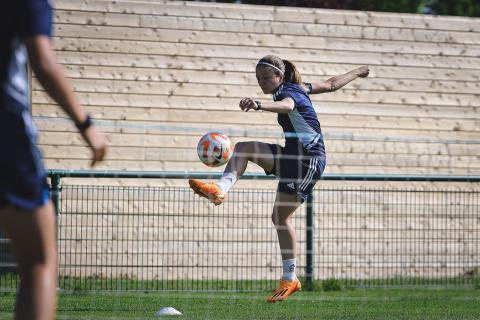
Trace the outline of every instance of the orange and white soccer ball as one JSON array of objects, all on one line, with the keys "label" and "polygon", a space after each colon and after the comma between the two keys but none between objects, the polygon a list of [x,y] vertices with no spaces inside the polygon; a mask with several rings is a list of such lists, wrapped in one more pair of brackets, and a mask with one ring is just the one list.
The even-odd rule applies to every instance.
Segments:
[{"label": "orange and white soccer ball", "polygon": [[208,166],[213,167],[217,167],[223,165],[228,162],[232,155],[233,151],[232,143],[228,137],[224,134],[217,132],[209,132],[200,138],[197,147],[197,153],[201,161]]}]

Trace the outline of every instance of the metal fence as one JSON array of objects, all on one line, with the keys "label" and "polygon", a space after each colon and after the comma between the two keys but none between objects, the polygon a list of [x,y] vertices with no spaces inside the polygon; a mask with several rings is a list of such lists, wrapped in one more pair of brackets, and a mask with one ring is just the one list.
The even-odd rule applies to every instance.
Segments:
[{"label": "metal fence", "polygon": [[[280,255],[276,233],[270,218],[275,195],[275,190],[234,188],[229,194],[229,201],[215,208],[196,196],[186,187],[134,187],[62,184],[61,177],[100,178],[185,179],[189,177],[216,179],[217,175],[173,173],[51,171],[52,195],[58,214],[59,288],[68,290],[271,290],[281,273]],[[339,186],[315,189],[308,202],[296,212],[293,219],[297,233],[298,271],[308,288],[316,287],[320,280],[333,279],[346,286],[457,285],[477,286],[480,275],[480,216],[479,189],[471,186],[479,177],[365,176],[326,175],[323,180],[344,180]],[[14,290],[18,282],[13,257],[6,248],[7,241],[2,238],[0,252],[0,291]],[[381,187],[369,187],[369,181],[441,181],[464,182],[465,188],[428,187],[416,188],[387,184]],[[246,175],[245,179],[257,179],[258,184],[269,177]],[[348,183],[354,180],[366,181],[360,186],[353,187]]]}]

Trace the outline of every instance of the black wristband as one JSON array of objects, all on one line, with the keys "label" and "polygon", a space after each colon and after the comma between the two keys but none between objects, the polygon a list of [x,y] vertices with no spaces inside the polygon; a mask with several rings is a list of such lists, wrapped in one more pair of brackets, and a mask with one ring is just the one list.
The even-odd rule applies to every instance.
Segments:
[{"label": "black wristband", "polygon": [[311,94],[313,88],[311,83],[304,83],[307,89],[307,94]]},{"label": "black wristband", "polygon": [[256,103],[257,107],[257,108],[254,109],[257,111],[261,110],[261,102],[259,101],[253,101]]},{"label": "black wristband", "polygon": [[75,124],[77,128],[80,132],[84,132],[87,129],[93,124],[91,116],[87,114],[86,118],[83,122],[77,123]]}]

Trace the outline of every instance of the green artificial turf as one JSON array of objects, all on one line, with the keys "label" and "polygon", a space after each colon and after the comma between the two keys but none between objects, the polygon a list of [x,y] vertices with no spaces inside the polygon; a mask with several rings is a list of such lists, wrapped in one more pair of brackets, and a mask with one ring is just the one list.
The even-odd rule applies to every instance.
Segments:
[{"label": "green artificial turf", "polygon": [[[163,307],[173,307],[182,312],[183,316],[168,316],[162,318],[196,319],[358,319],[430,319],[434,320],[471,319],[480,319],[480,290],[461,289],[362,289],[327,292],[299,292],[284,302],[272,304],[265,302],[266,293],[198,292],[104,293],[60,294],[57,316],[58,319],[156,319],[155,312]],[[0,296],[0,319],[7,319],[12,317],[14,306],[14,294],[5,293]]]}]

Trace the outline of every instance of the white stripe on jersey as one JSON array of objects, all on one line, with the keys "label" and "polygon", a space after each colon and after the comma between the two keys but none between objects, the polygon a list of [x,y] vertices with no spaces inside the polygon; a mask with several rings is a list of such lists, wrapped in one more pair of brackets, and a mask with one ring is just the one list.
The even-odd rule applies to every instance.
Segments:
[{"label": "white stripe on jersey", "polygon": [[17,38],[15,38],[12,44],[13,54],[8,67],[8,77],[4,83],[2,83],[2,88],[7,95],[17,101],[26,108],[28,107],[28,93],[29,89],[27,71],[26,67],[28,56],[26,48],[21,41]]},{"label": "white stripe on jersey", "polygon": [[295,109],[287,114],[289,118],[299,139],[305,147],[310,144],[311,144],[314,139],[320,134],[312,128],[298,111]]},{"label": "white stripe on jersey", "polygon": [[318,133],[316,137],[307,145],[305,147],[306,150],[308,150],[317,144],[320,139],[322,138],[322,134]]}]

